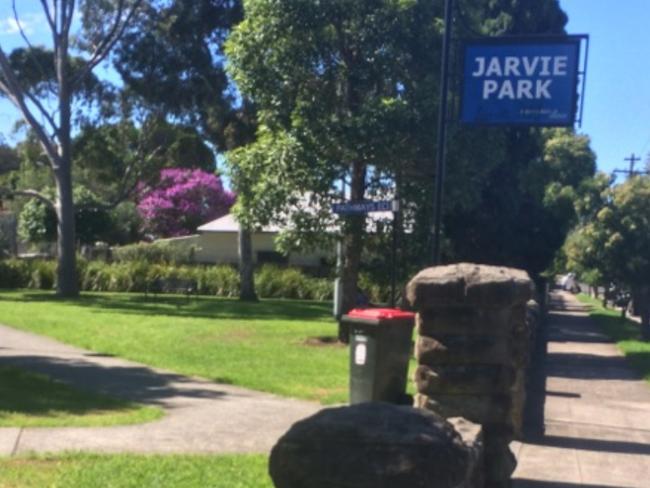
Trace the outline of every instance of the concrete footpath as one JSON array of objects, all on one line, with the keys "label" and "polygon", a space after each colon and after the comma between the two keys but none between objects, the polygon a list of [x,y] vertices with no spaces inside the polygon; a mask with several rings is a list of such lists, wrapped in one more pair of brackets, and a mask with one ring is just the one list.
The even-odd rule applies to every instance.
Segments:
[{"label": "concrete footpath", "polygon": [[637,488],[650,487],[650,386],[631,370],[614,344],[609,341],[589,318],[587,308],[579,303],[573,295],[565,292],[554,292],[548,326],[548,351],[546,365],[546,390],[544,414],[545,435],[533,443],[515,444],[514,451],[519,463],[515,475],[514,488],[566,488],[579,487],[600,488],[604,487]]},{"label": "concrete footpath", "polygon": [[[76,386],[91,388],[146,404],[162,406],[167,414],[162,420],[143,425],[102,428],[0,428],[0,455],[71,450],[102,452],[215,453],[238,452],[267,452],[292,423],[319,410],[319,405],[191,378],[67,346],[47,338],[0,326],[0,365],[11,364],[46,373]],[[650,386],[630,370],[615,345],[599,332],[583,306],[570,294],[556,291],[553,296],[553,310],[549,316],[545,395],[545,435],[534,442],[512,444],[518,462],[514,488],[599,488],[608,487],[631,488],[650,487]]]},{"label": "concrete footpath", "polygon": [[145,404],[163,407],[166,416],[157,421],[139,425],[95,428],[0,428],[0,457],[30,452],[72,451],[162,453],[207,453],[268,452],[280,436],[297,420],[313,414],[323,407],[314,403],[283,398],[272,395],[183,376],[121,359],[103,355],[65,345],[45,337],[0,326],[0,365],[13,365],[44,373],[74,386],[103,392]]}]

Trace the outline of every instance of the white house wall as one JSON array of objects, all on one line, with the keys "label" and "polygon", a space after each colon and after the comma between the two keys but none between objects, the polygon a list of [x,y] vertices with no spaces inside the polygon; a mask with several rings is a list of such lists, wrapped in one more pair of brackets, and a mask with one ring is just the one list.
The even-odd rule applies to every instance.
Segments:
[{"label": "white house wall", "polygon": [[[197,262],[207,264],[238,264],[238,255],[237,232],[206,232],[201,234],[165,240],[168,244],[185,248],[192,246],[197,248],[195,258]],[[274,243],[275,233],[253,233],[252,240],[254,260],[257,263],[257,252],[262,251],[271,252],[276,251]],[[292,253],[289,257],[289,264],[302,267],[316,267],[320,265],[322,258],[326,256],[327,252],[315,252],[307,254],[300,254]]]}]

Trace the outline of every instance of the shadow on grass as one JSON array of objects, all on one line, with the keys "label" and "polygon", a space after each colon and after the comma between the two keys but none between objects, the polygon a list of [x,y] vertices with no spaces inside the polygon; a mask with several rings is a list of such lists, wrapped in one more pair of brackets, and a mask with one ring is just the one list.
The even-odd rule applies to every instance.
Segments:
[{"label": "shadow on grass", "polygon": [[[78,413],[110,404],[118,406],[125,401],[151,405],[164,405],[170,398],[180,396],[188,398],[207,398],[212,399],[224,397],[227,393],[219,389],[218,385],[170,373],[160,373],[142,366],[114,367],[85,361],[79,358],[60,358],[40,356],[0,356],[0,371],[18,369],[42,374],[71,386],[80,390],[101,393],[101,398],[87,401],[82,398],[88,395],[72,390],[50,395],[44,383],[48,382],[47,377],[40,382],[27,381],[24,385],[20,382],[21,375],[10,374],[7,383],[0,375],[0,408],[28,413],[34,413],[51,409],[56,405],[73,413]],[[55,389],[60,389],[61,385],[54,383]],[[18,390],[23,391],[21,395],[15,394]],[[27,372],[25,376],[28,380],[30,376]]]},{"label": "shadow on grass", "polygon": [[47,415],[56,412],[79,415],[99,410],[110,410],[115,413],[131,409],[134,405],[130,402],[100,394],[82,391],[51,379],[47,376],[27,371],[19,368],[0,365],[0,410],[13,414],[38,415]]},{"label": "shadow on grass", "polygon": [[256,302],[244,302],[234,299],[211,297],[192,297],[189,301],[183,296],[169,295],[145,296],[141,294],[85,293],[75,299],[66,299],[60,298],[49,292],[23,292],[9,296],[0,294],[0,301],[65,303],[75,306],[94,308],[98,314],[107,311],[140,315],[159,315],[194,318],[233,319],[274,319],[290,321],[324,321],[331,320],[331,304],[327,302],[319,302],[296,300],[266,299]]}]

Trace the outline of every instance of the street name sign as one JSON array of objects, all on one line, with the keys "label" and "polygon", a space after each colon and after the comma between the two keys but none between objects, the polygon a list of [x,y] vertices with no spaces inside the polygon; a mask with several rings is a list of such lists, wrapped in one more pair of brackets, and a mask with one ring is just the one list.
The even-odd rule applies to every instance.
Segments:
[{"label": "street name sign", "polygon": [[581,39],[578,35],[544,39],[532,38],[495,38],[465,41],[463,52],[463,79],[460,121],[467,124],[492,125],[569,126],[574,125],[577,107],[578,80]]},{"label": "street name sign", "polygon": [[362,201],[354,201],[335,204],[332,205],[332,212],[343,215],[360,214],[375,212],[394,211],[393,201],[372,201],[364,200]]}]

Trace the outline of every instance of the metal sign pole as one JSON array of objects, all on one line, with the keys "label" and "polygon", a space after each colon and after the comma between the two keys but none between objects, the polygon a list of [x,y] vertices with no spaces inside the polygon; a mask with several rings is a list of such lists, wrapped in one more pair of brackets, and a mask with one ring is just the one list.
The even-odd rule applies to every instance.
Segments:
[{"label": "metal sign pole", "polygon": [[445,0],[445,9],[444,32],[442,48],[440,106],[439,105],[438,123],[437,146],[436,178],[434,200],[434,226],[433,255],[433,265],[440,265],[441,215],[442,217],[443,187],[445,168],[446,146],[446,122],[447,116],[448,94],[449,52],[450,51],[452,22],[452,0]]}]

